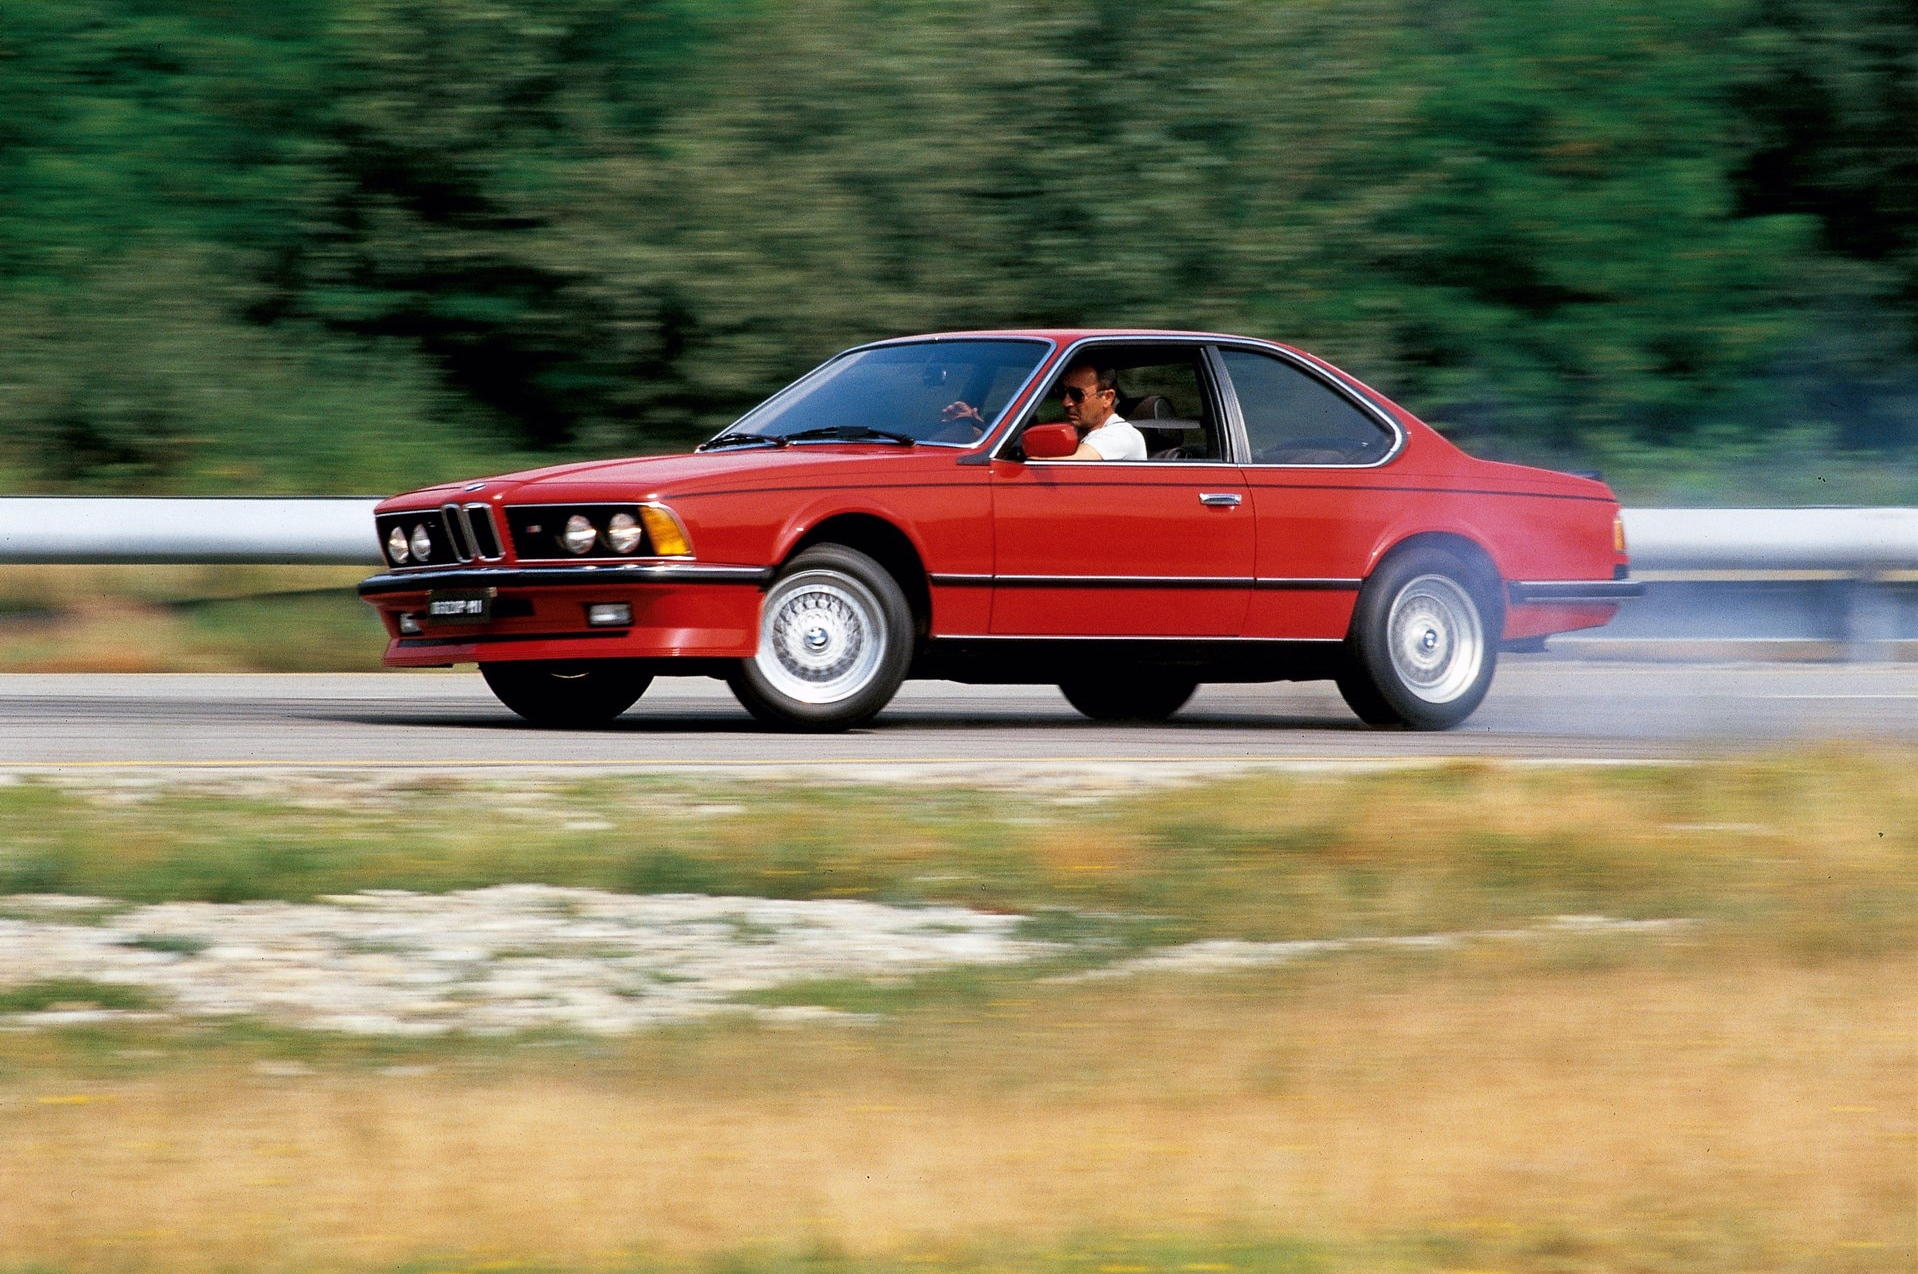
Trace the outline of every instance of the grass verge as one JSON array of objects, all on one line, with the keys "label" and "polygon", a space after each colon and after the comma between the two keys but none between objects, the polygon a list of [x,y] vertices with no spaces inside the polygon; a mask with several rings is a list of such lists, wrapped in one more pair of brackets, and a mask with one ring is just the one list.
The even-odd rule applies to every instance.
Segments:
[{"label": "grass verge", "polygon": [[[520,1269],[718,1274],[1235,1274],[1239,1271],[1872,1271],[1911,1267],[1918,1191],[1918,871],[1910,752],[1887,750],[1645,768],[1542,769],[1466,764],[1363,774],[1276,775],[1111,796],[757,787],[676,778],[530,782],[349,778],[16,784],[0,788],[0,894],[52,890],[123,900],[301,898],[370,887],[438,890],[505,882],[961,903],[1022,911],[1032,934],[1117,953],[1193,937],[1322,938],[1488,929],[1562,913],[1703,919],[1679,940],[1472,944],[1448,951],[1371,950],[1230,975],[1055,983],[1021,970],[970,970],[890,986],[850,980],[786,988],[770,999],[876,1014],[859,1027],[711,1022],[618,1039],[372,1040],[282,1032],[253,1023],[0,1031],[0,1269],[72,1272]],[[21,1004],[98,1003],[99,988],[38,985]],[[3,898],[0,913],[37,914],[34,898]]]},{"label": "grass verge", "polygon": [[0,788],[0,895],[59,891],[130,901],[300,899],[367,888],[441,891],[523,881],[618,890],[955,903],[1030,914],[1029,935],[1138,946],[1205,937],[1281,940],[1480,930],[1561,914],[1697,918],[1740,941],[1808,955],[1882,952],[1918,946],[1918,790],[1908,783],[1912,752],[1832,752],[1654,767],[1527,768],[1467,762],[1358,774],[1266,774],[1230,781],[1112,794],[1091,804],[1036,793],[803,787],[647,777],[535,782],[436,777],[383,780],[347,776],[191,782],[101,779],[84,784],[31,780]]}]

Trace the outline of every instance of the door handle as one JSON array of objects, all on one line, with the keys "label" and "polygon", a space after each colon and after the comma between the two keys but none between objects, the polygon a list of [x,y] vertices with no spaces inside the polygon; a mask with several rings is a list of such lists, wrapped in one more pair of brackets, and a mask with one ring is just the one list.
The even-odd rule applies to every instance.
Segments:
[{"label": "door handle", "polygon": [[1201,504],[1210,507],[1236,507],[1242,504],[1242,496],[1237,493],[1201,493],[1198,498]]}]

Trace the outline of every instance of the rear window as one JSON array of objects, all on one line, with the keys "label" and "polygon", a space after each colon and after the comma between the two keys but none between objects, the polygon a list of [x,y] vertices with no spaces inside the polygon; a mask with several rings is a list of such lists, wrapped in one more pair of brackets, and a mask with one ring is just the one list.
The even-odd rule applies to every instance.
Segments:
[{"label": "rear window", "polygon": [[1241,409],[1253,463],[1284,464],[1366,464],[1387,455],[1394,437],[1377,419],[1315,375],[1284,359],[1251,351],[1227,349],[1220,351]]}]

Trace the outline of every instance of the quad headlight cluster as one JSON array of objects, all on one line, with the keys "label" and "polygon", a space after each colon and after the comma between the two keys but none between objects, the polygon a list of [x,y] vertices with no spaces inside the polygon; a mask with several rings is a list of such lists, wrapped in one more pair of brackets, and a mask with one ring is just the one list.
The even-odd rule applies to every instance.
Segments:
[{"label": "quad headlight cluster", "polygon": [[521,561],[549,559],[622,557],[638,555],[675,557],[692,555],[689,538],[683,524],[670,509],[656,504],[630,505],[509,506],[505,511],[517,555]]},{"label": "quad headlight cluster", "polygon": [[403,525],[394,525],[387,539],[386,547],[390,560],[397,565],[402,565],[411,561],[428,562],[432,555],[433,542],[427,526],[422,522],[412,527],[410,533]]},{"label": "quad headlight cluster", "polygon": [[456,565],[473,561],[499,562],[504,552],[494,531],[496,515],[503,514],[514,553],[520,562],[616,558],[637,556],[692,557],[692,546],[684,524],[671,509],[659,504],[580,504],[503,506],[496,514],[485,506],[447,507],[446,511],[384,514],[379,518],[380,543],[392,566]]},{"label": "quad headlight cluster", "polygon": [[581,556],[587,555],[603,542],[605,548],[618,555],[630,555],[638,551],[644,543],[645,532],[640,522],[631,512],[617,512],[606,520],[603,532],[586,514],[574,514],[568,517],[559,538],[563,546],[571,553]]}]

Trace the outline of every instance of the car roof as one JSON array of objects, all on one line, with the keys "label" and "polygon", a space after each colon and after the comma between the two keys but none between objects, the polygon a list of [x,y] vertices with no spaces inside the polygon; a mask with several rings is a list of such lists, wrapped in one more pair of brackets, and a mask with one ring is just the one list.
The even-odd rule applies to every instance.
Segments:
[{"label": "car roof", "polygon": [[1066,344],[1089,338],[1120,338],[1133,339],[1171,338],[1231,341],[1259,340],[1239,335],[1180,329],[1132,328],[1004,328],[942,331],[895,337],[868,343],[872,345],[881,345],[929,340],[995,338],[1035,339],[1062,344]]}]

